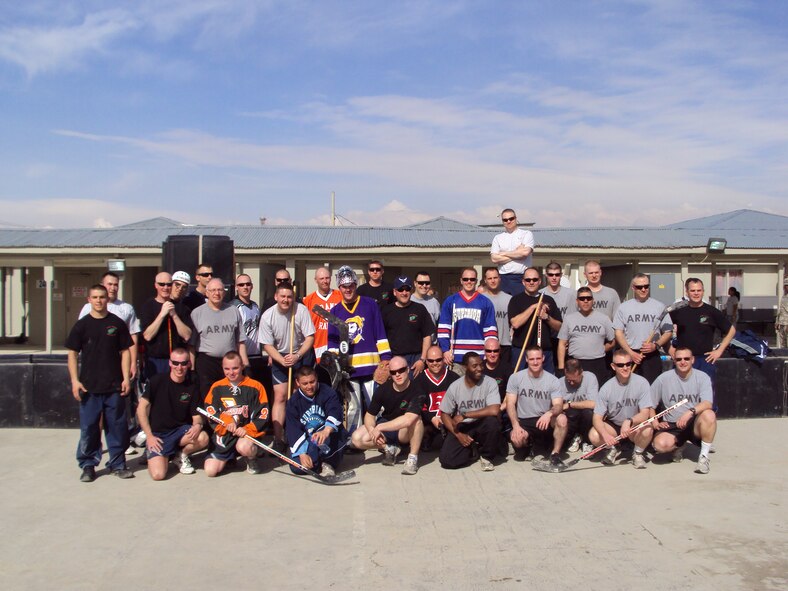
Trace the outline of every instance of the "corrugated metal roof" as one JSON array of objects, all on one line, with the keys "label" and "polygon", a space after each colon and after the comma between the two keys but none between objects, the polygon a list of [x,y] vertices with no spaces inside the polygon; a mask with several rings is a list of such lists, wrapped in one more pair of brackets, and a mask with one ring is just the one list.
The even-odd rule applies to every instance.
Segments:
[{"label": "corrugated metal roof", "polygon": [[[245,225],[227,226],[187,226],[166,218],[155,218],[115,228],[89,229],[0,229],[0,248],[158,248],[169,235],[228,235],[239,249],[353,249],[389,247],[420,248],[487,247],[499,230],[474,226],[440,217],[414,226],[394,228],[388,227],[276,226]],[[545,248],[629,248],[636,249],[693,248],[705,246],[710,236],[727,238],[729,248],[760,249],[788,249],[788,218],[749,210],[741,210],[663,227],[601,228],[532,228],[537,244]]]}]

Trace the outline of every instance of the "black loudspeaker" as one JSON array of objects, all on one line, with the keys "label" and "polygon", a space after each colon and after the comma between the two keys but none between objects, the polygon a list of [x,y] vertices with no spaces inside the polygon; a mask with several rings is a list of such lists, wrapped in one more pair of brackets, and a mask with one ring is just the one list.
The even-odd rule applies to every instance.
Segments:
[{"label": "black loudspeaker", "polygon": [[192,285],[197,284],[194,274],[198,264],[202,263],[212,265],[214,277],[220,278],[225,285],[234,285],[234,243],[228,236],[206,235],[174,235],[168,237],[162,245],[162,266],[164,271],[171,273],[181,270],[187,272],[192,278]]}]

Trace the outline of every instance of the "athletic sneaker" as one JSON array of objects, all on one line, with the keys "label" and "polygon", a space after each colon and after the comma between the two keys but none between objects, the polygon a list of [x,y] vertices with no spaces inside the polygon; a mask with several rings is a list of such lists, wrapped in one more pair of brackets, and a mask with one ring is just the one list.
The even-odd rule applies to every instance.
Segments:
[{"label": "athletic sneaker", "polygon": [[382,465],[387,466],[392,466],[396,464],[397,457],[401,451],[401,447],[394,445],[386,445],[384,452],[384,457],[382,461]]},{"label": "athletic sneaker", "polygon": [[639,469],[646,469],[646,462],[643,453],[634,452],[632,456],[632,463],[634,468]]},{"label": "athletic sneaker", "polygon": [[560,457],[559,453],[554,453],[550,455],[550,463],[551,467],[561,468],[566,466],[565,465],[565,464]]},{"label": "athletic sneaker", "polygon": [[181,474],[195,474],[195,469],[191,463],[190,458],[187,454],[182,452],[180,455],[180,466],[179,470]]},{"label": "athletic sneaker", "polygon": [[125,451],[125,455],[128,456],[132,456],[137,454],[138,452],[137,448],[133,445],[129,445],[129,446]]},{"label": "athletic sneaker", "polygon": [[710,470],[710,464],[708,456],[701,455],[699,457],[695,472],[701,474],[708,474]]},{"label": "athletic sneaker", "polygon": [[575,435],[570,445],[567,450],[569,453],[573,453],[578,451],[580,449],[581,439],[579,435]]},{"label": "athletic sneaker", "polygon": [[618,455],[618,451],[616,447],[611,447],[602,459],[601,463],[605,465],[614,465]]},{"label": "athletic sneaker", "polygon": [[403,468],[401,473],[404,475],[414,475],[417,473],[418,469],[417,461],[413,458],[409,457],[406,461]]},{"label": "athletic sneaker", "polygon": [[132,471],[126,468],[122,468],[124,469],[119,469],[111,470],[111,474],[121,479],[127,479],[134,478],[134,475]]},{"label": "athletic sneaker", "polygon": [[256,458],[247,458],[247,470],[246,468],[247,473],[254,475],[262,473],[259,466],[258,462]]},{"label": "athletic sneaker", "polygon": [[681,462],[683,459],[683,448],[681,447],[677,447],[672,453],[672,462],[677,463]]},{"label": "athletic sneaker", "polygon": [[485,458],[481,457],[480,462],[481,470],[487,472],[494,471],[495,468],[493,463],[489,460]]},{"label": "athletic sneaker", "polygon": [[96,478],[95,468],[92,466],[86,466],[82,471],[80,478],[80,481],[86,483],[93,482]]},{"label": "athletic sneaker", "polygon": [[586,454],[593,450],[593,446],[589,443],[586,443],[582,444],[581,452],[582,454]]},{"label": "athletic sneaker", "polygon": [[324,477],[332,477],[336,475],[333,467],[327,463],[323,463],[320,475]]},{"label": "athletic sneaker", "polygon": [[138,447],[143,448],[146,444],[146,435],[144,431],[139,431],[132,439],[132,443]]}]

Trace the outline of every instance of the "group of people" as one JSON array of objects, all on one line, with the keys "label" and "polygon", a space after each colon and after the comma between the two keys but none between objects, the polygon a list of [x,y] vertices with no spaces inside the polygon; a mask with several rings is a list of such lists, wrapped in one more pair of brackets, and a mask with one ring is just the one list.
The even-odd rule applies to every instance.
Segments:
[{"label": "group of people", "polygon": [[[383,453],[383,465],[395,465],[404,447],[409,450],[401,473],[411,476],[419,471],[419,452],[439,447],[440,466],[455,470],[478,460],[483,471],[494,471],[494,461],[514,448],[516,460],[528,460],[540,449],[554,466],[562,466],[562,454],[605,444],[603,463],[615,463],[621,441],[629,440],[634,447],[631,459],[636,468],[646,467],[645,449],[678,455],[687,440],[700,445],[699,473],[709,472],[709,453],[716,429],[713,401],[714,366],[736,331],[721,311],[703,302],[703,283],[694,277],[685,281],[687,304],[666,315],[665,305],[650,297],[649,275],[637,273],[632,280],[633,297],[622,304],[616,291],[602,284],[602,267],[593,259],[584,263],[587,284],[575,292],[561,285],[562,267],[554,261],[545,267],[546,287],[539,270],[530,265],[534,244],[531,232],[518,228],[515,211],[507,208],[501,215],[505,230],[492,241],[491,260],[498,266],[485,269],[483,291],[474,267],[461,270],[459,290],[440,303],[433,294],[428,270],[387,283],[380,260],[367,264],[368,280],[362,285],[351,266],[339,267],[334,290],[328,268],[318,268],[314,276],[316,290],[298,301],[287,269],[276,271],[274,297],[260,306],[251,299],[253,280],[246,273],[235,277],[235,300],[225,301],[225,287],[207,263],[196,268],[196,287],[189,292],[190,277],[186,271],[156,274],[155,296],[142,305],[138,319],[132,306],[118,299],[118,276],[109,272],[89,290],[88,303],[66,341],[72,393],[80,403],[81,432],[77,455],[82,481],[93,482],[102,451],[100,425],[103,419],[111,473],[121,478],[133,477],[124,460],[130,444],[130,416],[136,416],[151,478],[164,479],[171,459],[183,474],[195,473],[190,456],[207,448],[204,471],[216,477],[231,462],[242,456],[250,473],[258,473],[259,443],[270,433],[273,449],[324,475],[334,474],[345,453],[376,449]],[[324,369],[341,358],[347,376],[347,400],[332,389]],[[685,397],[690,402],[643,428],[634,427]],[[669,350],[676,367],[663,374],[660,349]],[[143,384],[135,411],[129,402],[134,379]],[[199,406],[217,419],[209,424],[198,411]],[[721,331],[722,343],[713,348],[715,329]]]}]

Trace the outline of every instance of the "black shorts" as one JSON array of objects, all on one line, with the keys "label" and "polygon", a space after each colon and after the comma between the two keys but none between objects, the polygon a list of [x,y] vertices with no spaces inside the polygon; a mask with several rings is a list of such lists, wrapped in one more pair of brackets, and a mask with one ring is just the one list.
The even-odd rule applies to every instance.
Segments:
[{"label": "black shorts", "polygon": [[669,427],[667,429],[663,429],[656,432],[657,434],[666,433],[673,435],[676,440],[676,446],[679,447],[683,446],[688,440],[699,445],[700,439],[694,435],[694,429],[695,417],[693,417],[683,429],[678,428],[676,423],[668,422]]},{"label": "black shorts", "polygon": [[540,417],[534,417],[530,418],[518,418],[519,426],[528,433],[528,441],[530,445],[539,444],[550,446],[553,442],[553,427],[550,425],[547,429],[543,431],[538,428],[536,424]]}]

